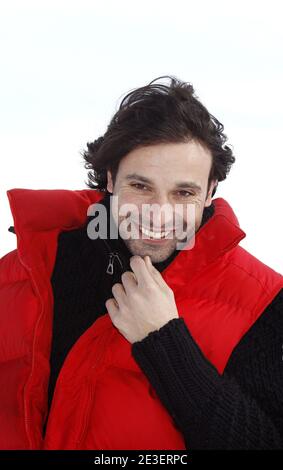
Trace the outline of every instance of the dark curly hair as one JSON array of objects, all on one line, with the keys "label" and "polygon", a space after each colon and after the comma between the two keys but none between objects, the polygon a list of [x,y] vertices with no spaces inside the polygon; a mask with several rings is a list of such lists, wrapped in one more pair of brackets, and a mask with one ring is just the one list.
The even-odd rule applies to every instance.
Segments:
[{"label": "dark curly hair", "polygon": [[[162,76],[155,79],[147,85],[133,90],[124,97],[117,111],[112,118],[104,135],[92,142],[87,142],[87,149],[82,152],[84,167],[89,170],[87,187],[101,191],[107,191],[107,170],[111,171],[113,182],[115,182],[119,164],[123,157],[131,151],[139,147],[161,143],[186,143],[193,138],[203,144],[211,151],[213,159],[208,184],[213,180],[221,181],[225,179],[235,159],[229,146],[225,145],[227,138],[223,132],[224,126],[212,115],[208,111],[195,94],[192,84],[181,81],[173,76]],[[169,85],[152,83],[162,78],[167,78],[171,80]],[[211,196],[216,193],[216,185]]]}]

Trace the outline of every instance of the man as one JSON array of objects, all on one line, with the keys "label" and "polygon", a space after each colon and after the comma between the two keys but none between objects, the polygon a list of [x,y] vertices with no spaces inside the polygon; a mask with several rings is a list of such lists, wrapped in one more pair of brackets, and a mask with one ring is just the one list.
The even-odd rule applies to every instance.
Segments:
[{"label": "man", "polygon": [[[192,86],[172,79],[169,87],[151,84],[136,90],[125,98],[103,137],[90,144],[84,155],[91,189],[78,191],[13,189],[8,192],[18,243],[17,249],[1,258],[1,337],[1,425],[0,436],[1,448],[34,449],[256,449],[281,448],[283,443],[282,404],[283,367],[282,356],[283,277],[240,247],[239,243],[245,236],[229,203],[221,198],[213,199],[218,182],[225,179],[234,160],[231,150],[225,143],[223,127],[196,98]],[[92,227],[98,210],[104,207],[106,216],[97,238]],[[139,237],[126,237],[129,204],[137,208],[129,215]],[[179,249],[179,222],[186,228],[187,242]],[[143,208],[154,204],[158,207],[159,222]],[[116,239],[109,235],[113,225],[121,229]],[[186,208],[194,207],[193,221]],[[106,229],[107,237],[100,235]],[[118,204],[115,212],[114,197]]]}]

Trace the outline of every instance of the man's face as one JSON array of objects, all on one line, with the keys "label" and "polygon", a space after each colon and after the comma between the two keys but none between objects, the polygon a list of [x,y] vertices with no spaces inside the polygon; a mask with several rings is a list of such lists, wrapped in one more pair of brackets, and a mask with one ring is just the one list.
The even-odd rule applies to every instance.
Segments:
[{"label": "man's face", "polygon": [[[157,263],[166,260],[175,250],[180,239],[176,234],[176,225],[180,220],[180,208],[182,208],[182,225],[188,229],[193,225],[188,219],[187,204],[192,204],[194,208],[194,232],[200,227],[204,208],[211,204],[211,194],[216,182],[213,181],[208,189],[208,179],[212,163],[211,152],[198,142],[193,140],[187,143],[166,143],[137,148],[127,154],[120,162],[114,186],[110,171],[107,172],[107,188],[109,192],[118,197],[118,212],[124,204],[134,204],[139,215],[134,218],[139,236],[128,239],[122,234],[126,233],[120,227],[125,226],[126,215],[115,215],[112,206],[112,213],[115,221],[119,228],[119,232],[130,252],[134,255],[144,256],[149,255],[153,263]],[[147,218],[142,216],[142,208],[144,204],[148,205],[159,204],[155,207],[167,207],[167,211],[160,210],[159,226],[155,220],[152,212]],[[172,231],[162,240],[157,240],[143,230],[150,228],[157,235],[171,223]],[[178,217],[176,210],[178,206]],[[120,225],[124,219],[124,224]]]}]

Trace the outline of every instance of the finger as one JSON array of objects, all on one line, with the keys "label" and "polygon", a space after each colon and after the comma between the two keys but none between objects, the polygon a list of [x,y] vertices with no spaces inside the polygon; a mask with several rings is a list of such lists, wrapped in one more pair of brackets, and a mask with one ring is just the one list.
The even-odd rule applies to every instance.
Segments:
[{"label": "finger", "polygon": [[124,288],[122,284],[120,283],[116,283],[112,286],[112,290],[113,296],[118,303],[118,305],[125,302],[126,298],[126,293]]},{"label": "finger", "polygon": [[113,323],[114,323],[114,318],[118,315],[119,311],[119,307],[117,302],[114,298],[110,298],[105,302],[105,306]]},{"label": "finger", "polygon": [[121,279],[123,286],[127,295],[138,285],[136,277],[134,273],[129,271],[127,271],[122,274]]},{"label": "finger", "polygon": [[150,273],[145,264],[145,261],[139,256],[136,255],[130,258],[130,265],[136,277],[138,285],[143,285],[146,283],[152,283],[152,277]]}]

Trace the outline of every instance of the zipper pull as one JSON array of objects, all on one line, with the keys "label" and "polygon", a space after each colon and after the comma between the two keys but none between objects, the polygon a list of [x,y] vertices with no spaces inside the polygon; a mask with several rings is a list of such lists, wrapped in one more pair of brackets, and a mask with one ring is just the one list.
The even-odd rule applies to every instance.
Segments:
[{"label": "zipper pull", "polygon": [[114,259],[117,258],[117,259],[120,264],[122,270],[123,268],[123,264],[118,254],[119,253],[109,253],[109,261],[108,266],[106,272],[108,274],[109,274],[113,275],[114,271]]},{"label": "zipper pull", "polygon": [[114,261],[113,255],[111,252],[109,255],[110,259],[109,257],[109,263],[107,268],[106,273],[109,274],[113,275],[114,269],[113,265]]}]

